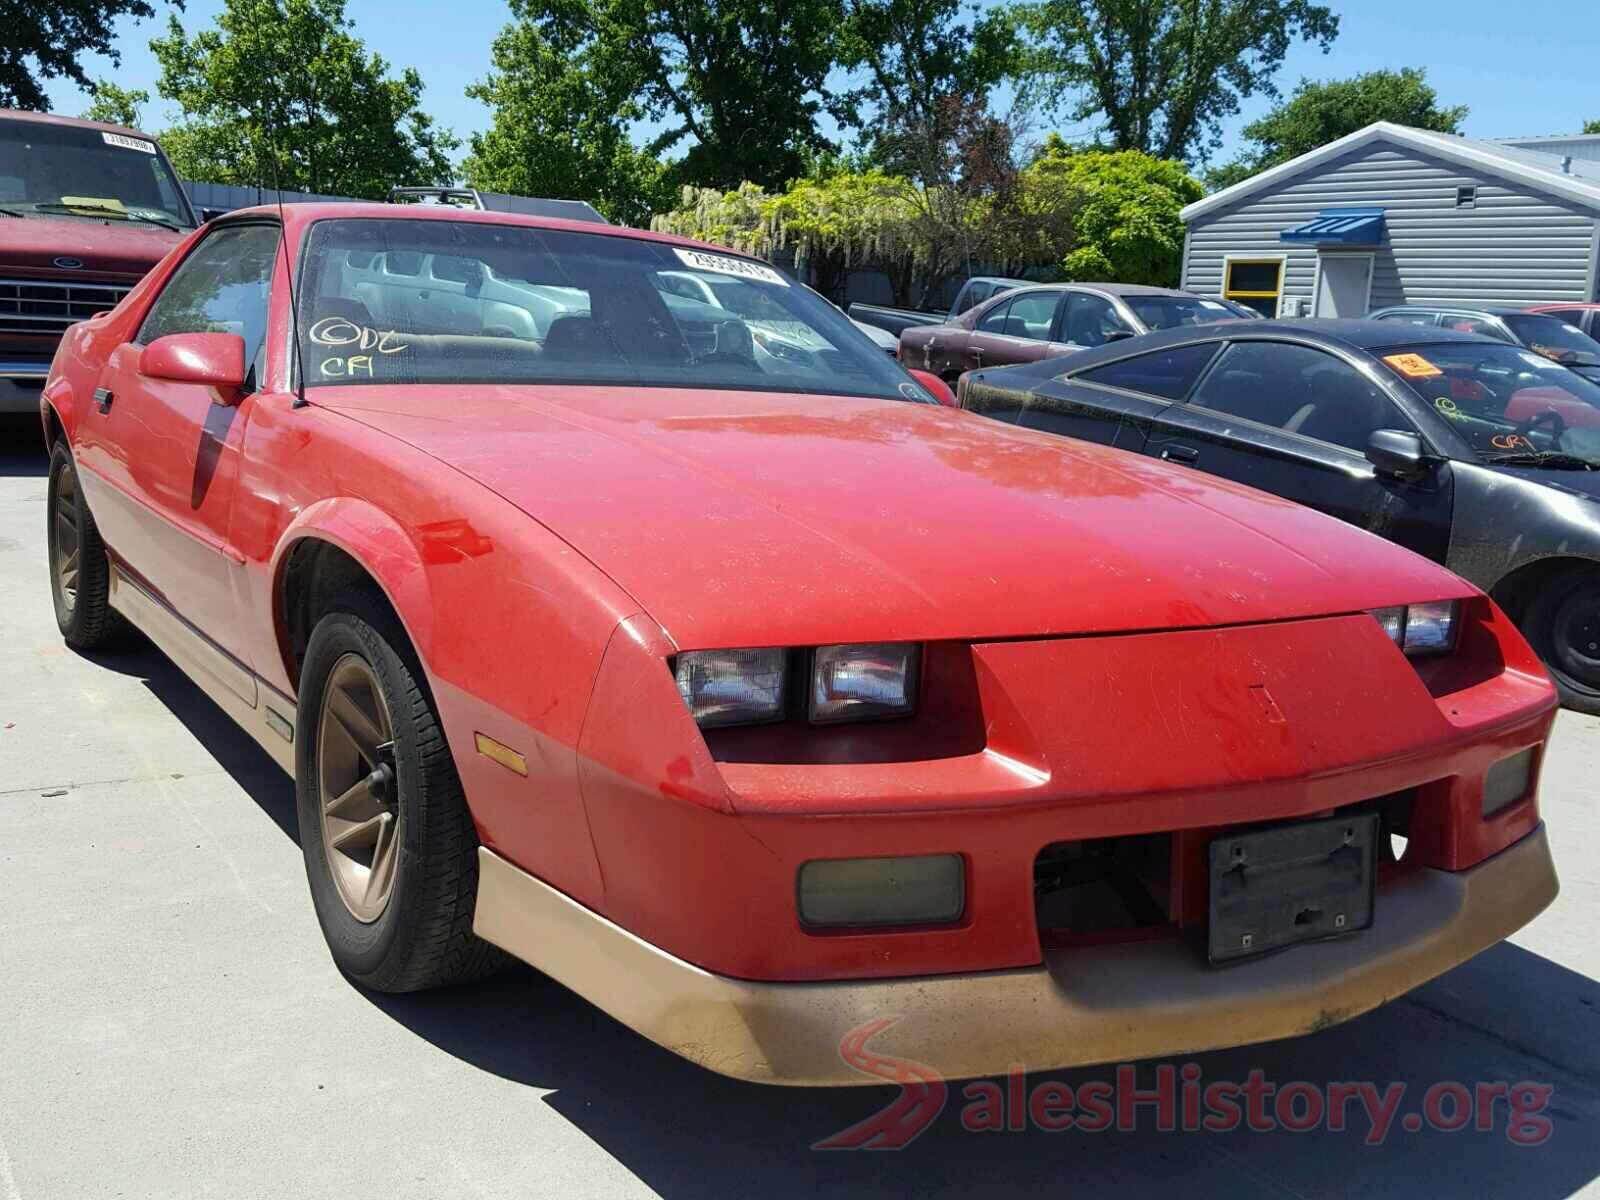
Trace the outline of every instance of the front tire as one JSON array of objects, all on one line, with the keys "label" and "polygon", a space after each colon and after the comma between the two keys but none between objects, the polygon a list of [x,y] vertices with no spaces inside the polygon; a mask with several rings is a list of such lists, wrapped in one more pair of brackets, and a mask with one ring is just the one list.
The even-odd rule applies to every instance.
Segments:
[{"label": "front tire", "polygon": [[71,453],[65,440],[58,440],[52,448],[47,491],[47,542],[53,604],[59,632],[71,648],[86,651],[110,643],[124,632],[125,627],[109,603],[109,562],[96,525],[83,494]]},{"label": "front tire", "polygon": [[1600,568],[1580,565],[1544,580],[1526,609],[1523,625],[1533,645],[1544,661],[1556,683],[1564,706],[1591,715],[1600,715]]},{"label": "front tire", "polygon": [[311,633],[303,667],[297,721],[297,795],[300,836],[314,907],[336,965],[357,983],[381,992],[406,992],[482,977],[503,965],[506,956],[471,933],[476,898],[478,841],[458,776],[417,661],[396,619],[368,592],[353,592],[336,599]]}]

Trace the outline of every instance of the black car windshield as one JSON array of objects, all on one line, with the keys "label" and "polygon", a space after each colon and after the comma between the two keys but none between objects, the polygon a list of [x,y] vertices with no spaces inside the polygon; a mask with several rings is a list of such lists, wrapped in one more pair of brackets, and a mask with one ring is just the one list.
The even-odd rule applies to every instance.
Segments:
[{"label": "black car windshield", "polygon": [[1244,319],[1223,301],[1200,297],[1153,295],[1131,295],[1122,298],[1149,331]]},{"label": "black car windshield", "polygon": [[28,120],[0,120],[0,209],[22,216],[75,217],[191,228],[195,223],[174,172],[151,140],[96,129]]},{"label": "black car windshield", "polygon": [[1541,314],[1504,314],[1501,318],[1522,344],[1550,358],[1579,365],[1600,365],[1600,343],[1565,321],[1553,316]]},{"label": "black car windshield", "polygon": [[1548,455],[1583,460],[1600,467],[1600,386],[1542,355],[1527,349],[1501,344],[1461,342],[1398,347],[1373,351],[1386,366],[1413,388],[1486,460],[1510,460]]},{"label": "black car windshield", "polygon": [[306,239],[298,300],[307,385],[387,383],[585,383],[845,394],[933,402],[930,396],[864,338],[836,308],[772,267],[751,259],[624,236],[446,219],[332,218],[315,222]]}]

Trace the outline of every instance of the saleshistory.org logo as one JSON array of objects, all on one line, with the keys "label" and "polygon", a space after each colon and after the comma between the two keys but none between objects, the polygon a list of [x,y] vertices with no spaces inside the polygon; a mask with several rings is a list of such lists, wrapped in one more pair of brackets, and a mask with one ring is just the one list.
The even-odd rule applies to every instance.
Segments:
[{"label": "saleshistory.org logo", "polygon": [[[1160,1132],[1227,1132],[1243,1128],[1253,1132],[1367,1129],[1365,1144],[1380,1146],[1395,1132],[1503,1131],[1507,1140],[1517,1146],[1539,1146],[1551,1138],[1552,1122],[1543,1115],[1554,1086],[1535,1082],[1437,1082],[1425,1089],[1419,1106],[1406,1107],[1407,1082],[1271,1082],[1260,1068],[1251,1070],[1243,1082],[1221,1079],[1206,1081],[1199,1063],[1189,1062],[1179,1067],[1166,1062],[1147,1069],[1144,1087],[1133,1064],[1117,1065],[1113,1079],[1096,1079],[1074,1085],[1052,1078],[1030,1086],[1024,1065],[1013,1065],[1003,1082],[977,1079],[961,1087],[960,1125],[969,1133],[1135,1130],[1147,1122]],[[936,1122],[949,1101],[950,1085],[932,1066],[868,1049],[869,1041],[901,1018],[887,1015],[859,1026],[843,1036],[838,1050],[844,1062],[859,1072],[900,1087],[900,1095],[874,1115],[812,1145],[817,1150],[899,1150],[910,1144]]]}]

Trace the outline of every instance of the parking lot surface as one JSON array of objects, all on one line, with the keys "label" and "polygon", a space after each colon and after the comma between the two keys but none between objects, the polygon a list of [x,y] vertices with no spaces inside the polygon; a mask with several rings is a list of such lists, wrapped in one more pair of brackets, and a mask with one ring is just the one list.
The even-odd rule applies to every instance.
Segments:
[{"label": "parking lot surface", "polygon": [[[1554,906],[1512,940],[1379,1011],[1301,1039],[1193,1057],[1204,1080],[1243,1080],[1257,1068],[1272,1082],[1406,1084],[1405,1112],[1437,1083],[1548,1085],[1548,1135],[1537,1145],[1514,1145],[1499,1109],[1489,1130],[1392,1127],[1380,1145],[1367,1145],[1369,1124],[1353,1117],[1344,1130],[1163,1132],[1148,1113],[1131,1130],[969,1133],[961,1084],[923,1135],[899,1153],[810,1149],[893,1099],[892,1089],[793,1091],[725,1081],[654,1047],[555,984],[525,970],[484,984],[398,998],[364,993],[331,965],[307,897],[289,780],[163,657],[142,642],[89,659],[64,648],[52,622],[44,555],[45,456],[34,428],[0,427],[0,1200],[46,1197],[558,1196],[1064,1195],[1513,1195],[1526,1200],[1600,1191],[1600,940],[1594,933],[1600,906],[1600,720],[1562,714],[1544,778],[1543,807],[1564,889]],[[1043,1075],[1076,1086],[1116,1075],[1111,1067]]]}]

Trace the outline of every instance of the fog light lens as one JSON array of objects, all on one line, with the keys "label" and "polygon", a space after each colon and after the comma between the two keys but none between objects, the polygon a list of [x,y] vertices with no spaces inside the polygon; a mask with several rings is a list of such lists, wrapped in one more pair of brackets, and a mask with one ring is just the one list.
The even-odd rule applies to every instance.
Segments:
[{"label": "fog light lens", "polygon": [[1526,796],[1532,781],[1532,771],[1535,752],[1532,747],[1522,752],[1496,762],[1486,774],[1482,802],[1482,816],[1487,818],[1505,809]]},{"label": "fog light lens", "polygon": [[811,721],[825,722],[902,715],[911,712],[915,693],[915,674],[921,646],[911,643],[823,646],[814,652],[810,708]]},{"label": "fog light lens", "polygon": [[675,661],[675,677],[678,690],[694,718],[702,728],[773,721],[783,718],[787,654],[782,648],[717,650],[680,653]]},{"label": "fog light lens", "polygon": [[801,923],[811,927],[846,927],[946,923],[959,919],[964,910],[964,861],[959,854],[810,861],[801,867],[798,876],[798,900]]}]

